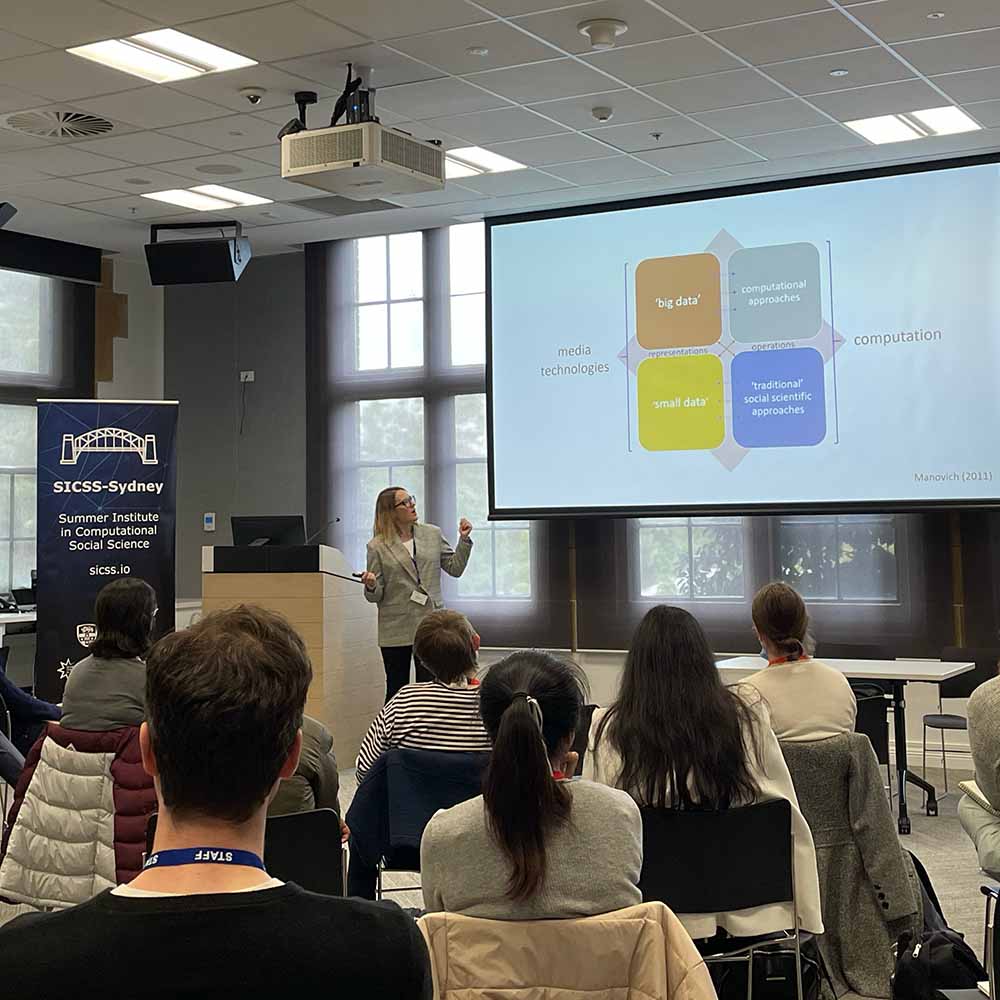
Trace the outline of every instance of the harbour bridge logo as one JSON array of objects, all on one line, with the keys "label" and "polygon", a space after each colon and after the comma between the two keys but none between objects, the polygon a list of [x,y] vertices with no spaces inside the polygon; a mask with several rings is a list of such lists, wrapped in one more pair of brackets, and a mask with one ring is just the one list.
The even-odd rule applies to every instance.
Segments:
[{"label": "harbour bridge logo", "polygon": [[80,456],[89,453],[136,453],[144,465],[157,465],[157,456],[156,435],[150,434],[143,436],[118,428],[104,427],[91,430],[79,435],[63,434],[60,465],[76,465]]}]

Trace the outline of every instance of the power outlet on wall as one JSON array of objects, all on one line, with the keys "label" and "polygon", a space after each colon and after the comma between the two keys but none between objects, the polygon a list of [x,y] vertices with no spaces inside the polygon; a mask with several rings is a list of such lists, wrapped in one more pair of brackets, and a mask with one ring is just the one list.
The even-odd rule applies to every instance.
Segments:
[{"label": "power outlet on wall", "polygon": [[251,383],[255,382],[255,370],[244,370],[239,373],[241,383]]}]

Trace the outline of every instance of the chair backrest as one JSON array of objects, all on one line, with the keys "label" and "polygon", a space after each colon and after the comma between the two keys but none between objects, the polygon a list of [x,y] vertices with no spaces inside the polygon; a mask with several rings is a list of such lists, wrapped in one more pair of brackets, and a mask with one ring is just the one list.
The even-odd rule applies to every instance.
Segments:
[{"label": "chair backrest", "polygon": [[[295,883],[304,889],[324,895],[343,896],[345,892],[344,862],[339,818],[333,809],[320,809],[269,817],[266,819],[264,861],[269,875],[280,880]],[[154,813],[147,822],[146,835],[146,854],[152,853],[158,815]]]},{"label": "chair backrest", "polygon": [[851,686],[857,702],[857,711],[855,725],[855,732],[865,735],[869,740],[875,752],[878,762],[883,765],[889,763],[888,701],[883,690],[879,685],[865,681],[852,681]]},{"label": "chair backrest", "polygon": [[590,727],[593,715],[598,706],[593,703],[582,706],[579,720],[573,743],[572,748],[578,755],[578,761],[575,773],[578,776],[582,774],[588,743]]},{"label": "chair backrest", "polygon": [[723,811],[688,811],[643,807],[643,864],[639,886],[644,901],[660,900],[678,914],[730,912],[768,904],[794,901],[793,872],[792,816],[790,803],[782,798]]},{"label": "chair backrest", "polygon": [[947,647],[942,651],[941,658],[944,662],[961,662],[970,661],[975,663],[974,669],[949,680],[941,682],[939,686],[941,698],[968,698],[979,685],[998,675],[998,661],[1000,661],[1000,647]]}]

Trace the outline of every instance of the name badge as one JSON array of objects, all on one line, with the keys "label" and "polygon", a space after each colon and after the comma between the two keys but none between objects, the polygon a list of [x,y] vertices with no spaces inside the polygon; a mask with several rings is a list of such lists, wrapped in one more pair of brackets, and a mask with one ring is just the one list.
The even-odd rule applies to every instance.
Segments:
[{"label": "name badge", "polygon": [[410,601],[422,606],[426,605],[429,599],[429,595],[417,590],[413,590],[410,596]]}]

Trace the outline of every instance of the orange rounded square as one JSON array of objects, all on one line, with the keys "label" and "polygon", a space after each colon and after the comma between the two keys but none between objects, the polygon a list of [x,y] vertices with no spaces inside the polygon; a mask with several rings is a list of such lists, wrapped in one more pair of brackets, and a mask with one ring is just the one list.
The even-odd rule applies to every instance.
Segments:
[{"label": "orange rounded square", "polygon": [[645,259],[637,266],[635,275],[637,338],[640,345],[649,350],[710,345],[718,341],[722,331],[721,302],[721,271],[718,258],[711,252],[677,256]]}]

